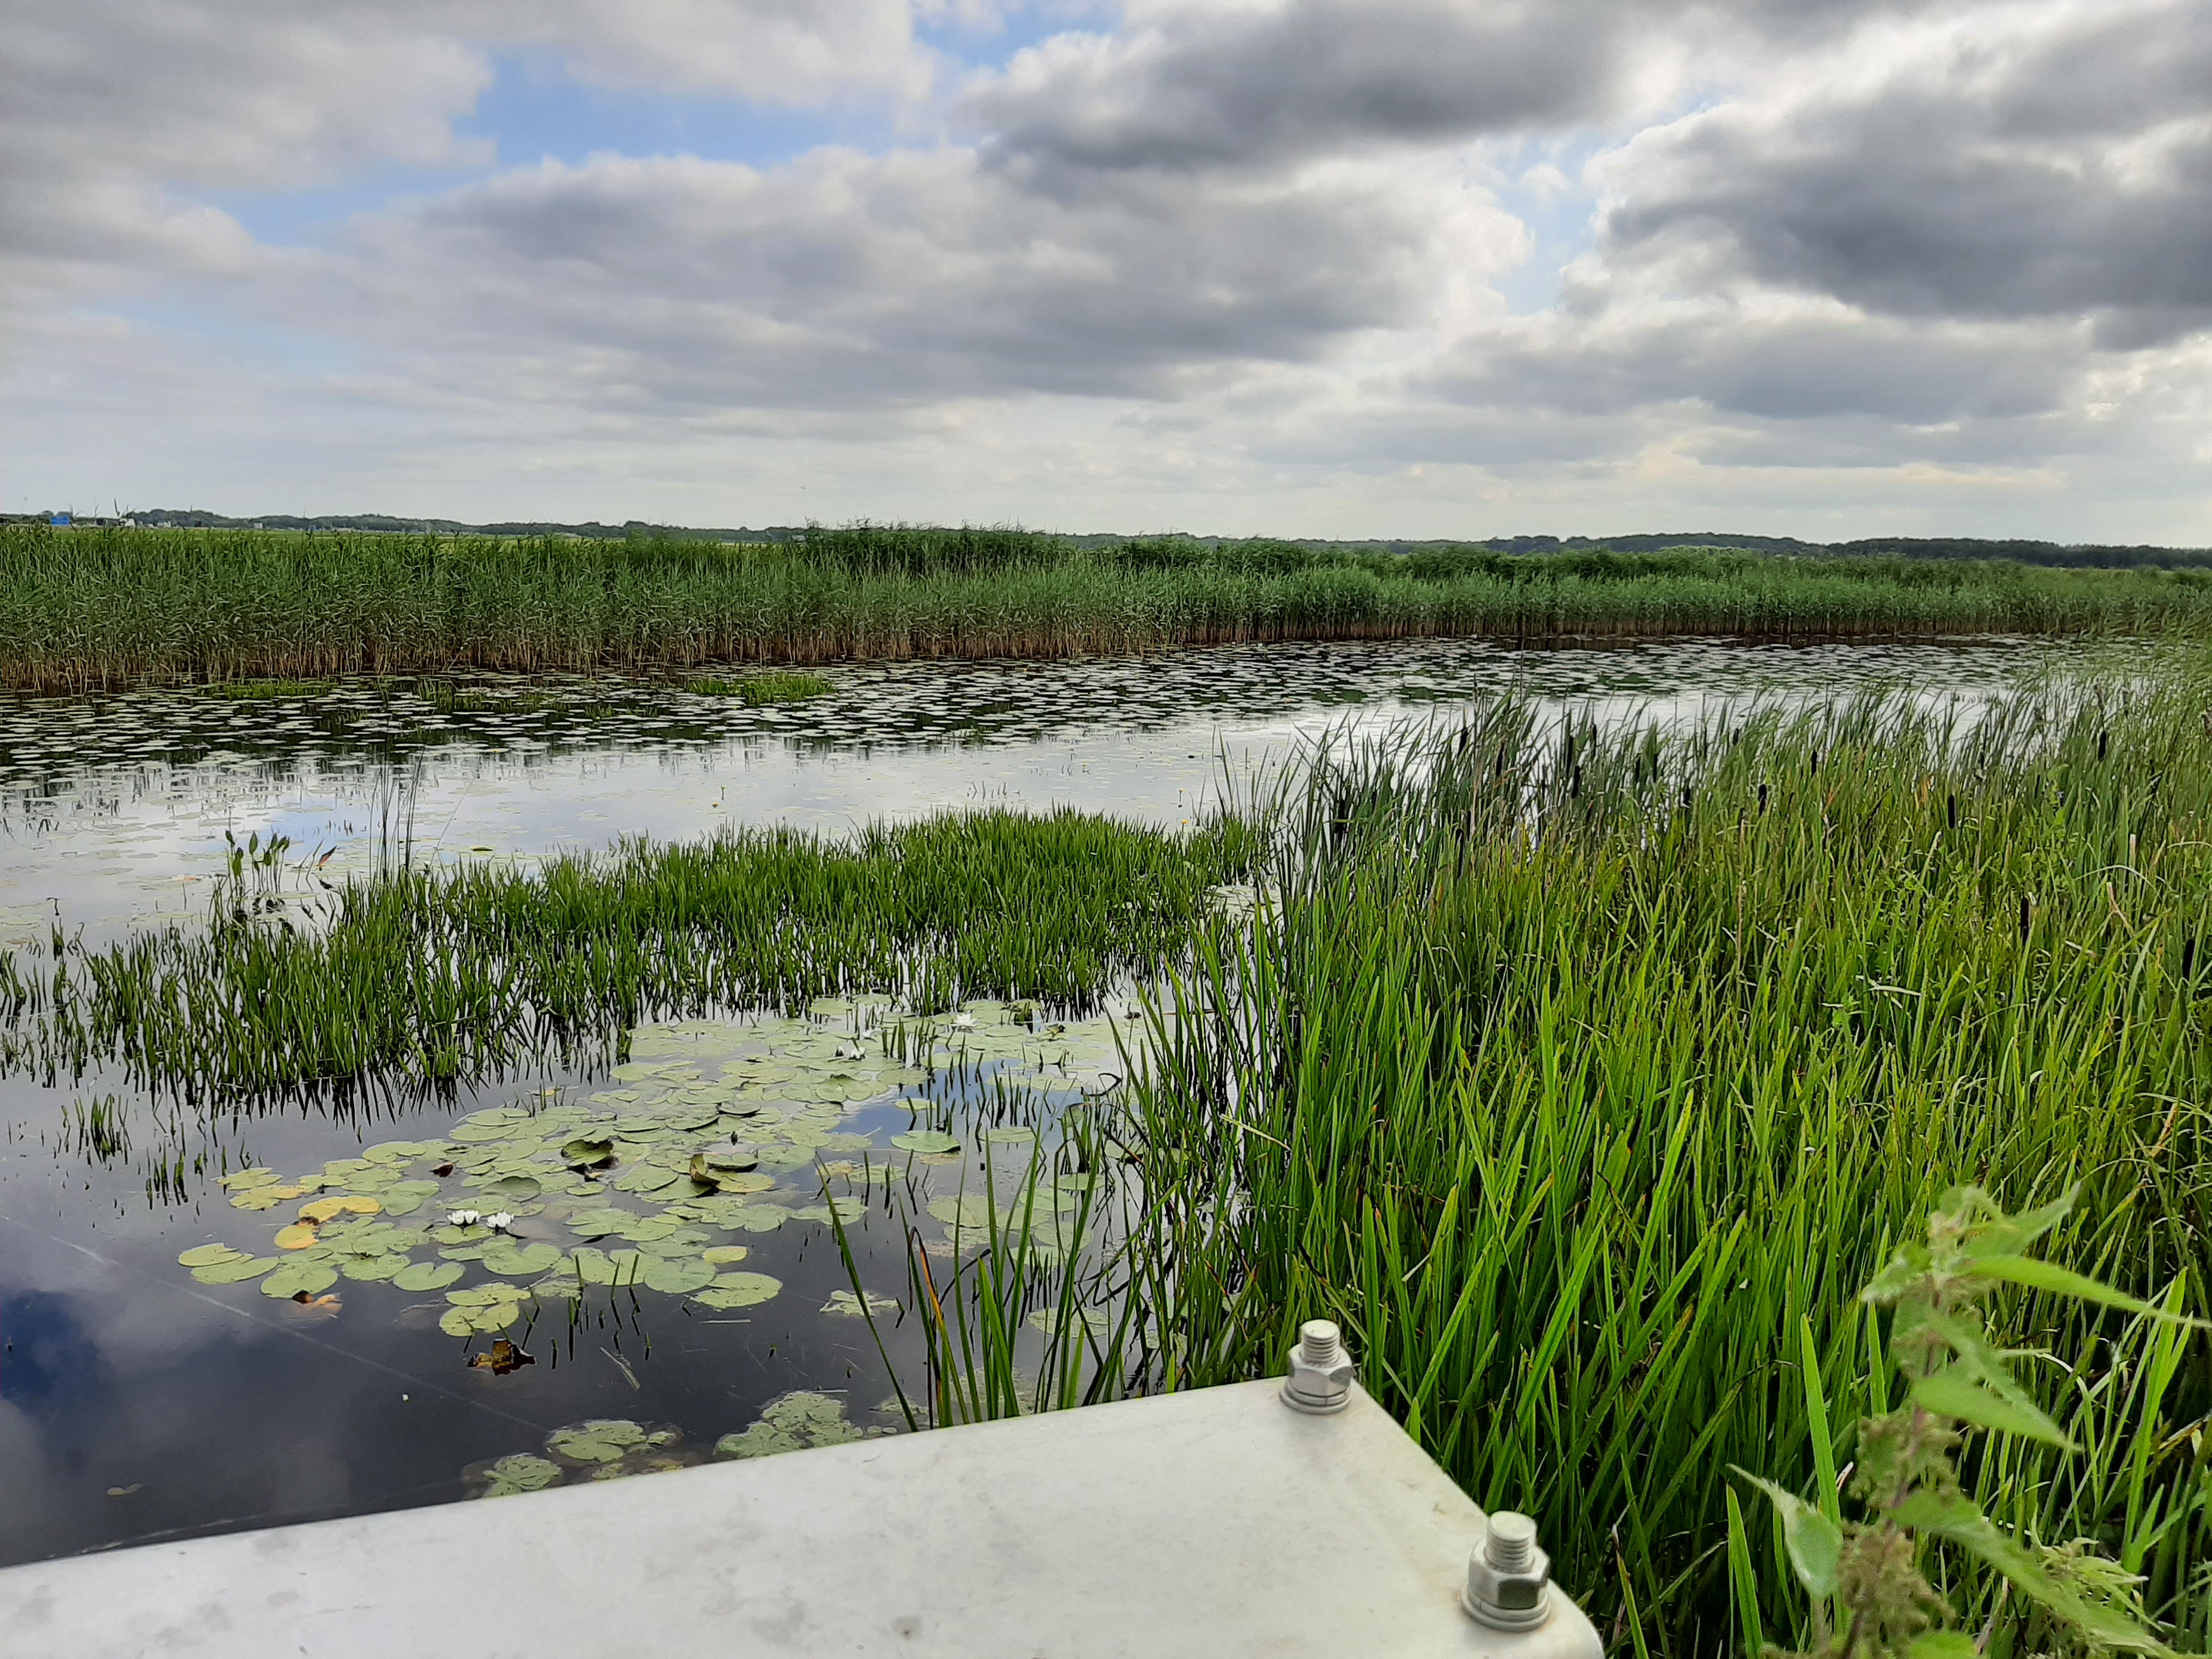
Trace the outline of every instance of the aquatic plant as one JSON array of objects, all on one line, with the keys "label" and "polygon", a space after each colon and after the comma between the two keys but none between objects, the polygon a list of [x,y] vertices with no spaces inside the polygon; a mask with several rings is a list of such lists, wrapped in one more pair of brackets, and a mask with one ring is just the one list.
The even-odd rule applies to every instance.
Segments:
[{"label": "aquatic plant", "polygon": [[830,681],[817,674],[761,672],[736,678],[709,676],[695,678],[687,681],[684,689],[693,695],[734,697],[750,708],[802,702],[830,694],[834,689]]},{"label": "aquatic plant", "polygon": [[896,994],[925,1013],[975,998],[1012,994],[1085,1007],[1124,975],[1148,971],[1185,949],[1216,884],[1237,878],[1259,848],[1255,830],[1232,817],[1174,834],[1066,811],[1042,817],[983,811],[865,829],[849,841],[786,829],[732,830],[696,845],[628,843],[609,855],[562,857],[532,872],[486,862],[438,870],[408,866],[337,890],[319,912],[258,910],[229,889],[214,897],[212,927],[173,927],[93,951],[58,934],[21,967],[0,954],[0,1068],[71,1075],[105,1060],[164,1097],[255,1110],[282,1099],[347,1094],[366,1085],[420,1090],[480,1077],[544,1054],[595,1051],[639,1022],[866,991]]},{"label": "aquatic plant", "polygon": [[1127,543],[1098,547],[1024,532],[853,526],[775,546],[228,531],[73,530],[0,526],[0,685],[48,690],[112,687],[149,680],[316,682],[334,675],[818,663],[846,659],[1069,656],[1254,641],[1482,635],[1526,641],[1722,634],[1762,639],[1920,637],[1980,632],[2203,631],[2212,617],[2212,577],[2197,571],[2051,569],[2016,564],[1873,556],[1795,558],[1723,550],[1508,555],[1478,548],[1400,556],[1267,544]]},{"label": "aquatic plant", "polygon": [[[1164,1002],[1127,1115],[1105,1132],[1139,1162],[1078,1312],[1105,1315],[1101,1394],[1199,1385],[1276,1372],[1301,1320],[1322,1315],[1346,1327],[1369,1389],[1481,1502],[1536,1515],[1557,1567],[1623,1651],[1695,1653],[1735,1645],[1747,1595],[1769,1632],[1806,1633],[1778,1551],[1731,1576],[1729,1465],[1761,1469],[1796,1492],[1848,1462],[1893,1337],[1856,1294],[1957,1182],[2027,1209],[2079,1185],[2083,1201],[2052,1231],[2053,1250],[2139,1300],[2203,1317],[2212,1265],[2203,1216],[2212,1036],[2202,1016],[2212,897],[2212,695],[2197,672],[2174,668],[2145,682],[2030,693],[1965,720],[1906,694],[1790,715],[1737,711],[1683,729],[1606,730],[1504,703],[1473,711],[1464,726],[1321,750],[1285,805],[1285,847],[1256,879],[1254,922],[1217,921]],[[2211,1641],[2212,1359],[2201,1336],[2020,1285],[1992,1312],[2048,1356],[2021,1378],[2027,1395],[2082,1451],[2069,1461],[2029,1437],[1993,1435],[1960,1472],[1983,1512],[2046,1542],[2094,1539],[2142,1583],[2142,1613],[2178,1647]],[[2014,1631],[2027,1612],[1984,1568],[1957,1563],[1947,1586],[1973,1622]]]}]

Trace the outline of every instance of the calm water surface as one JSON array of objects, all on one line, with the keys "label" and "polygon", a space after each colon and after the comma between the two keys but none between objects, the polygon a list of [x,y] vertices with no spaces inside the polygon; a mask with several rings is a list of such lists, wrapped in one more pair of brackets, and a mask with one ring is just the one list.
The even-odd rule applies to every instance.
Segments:
[{"label": "calm water surface", "polygon": [[[455,1096],[177,1118],[114,1078],[0,1084],[0,1563],[167,1535],[471,1496],[488,1460],[517,1456],[516,1478],[574,1480],[708,1455],[720,1436],[833,1413],[838,1435],[902,1427],[879,1340],[911,1386],[920,1352],[908,1285],[917,1259],[949,1267],[963,1203],[1003,1201],[1033,1147],[1050,1176],[1072,1170],[1061,1116],[1112,1081],[1115,1010],[1062,1032],[1024,1009],[977,1008],[975,1032],[939,1032],[939,1070],[898,1066],[882,1054],[875,1010],[830,1006],[802,1018],[642,1031],[635,1075],[546,1071]],[[1534,653],[1462,641],[1241,648],[1091,663],[872,665],[831,669],[832,696],[759,711],[636,678],[470,678],[428,700],[404,681],[266,702],[155,690],[89,700],[0,700],[0,951],[63,929],[96,940],[195,915],[231,836],[289,837],[291,862],[351,874],[404,844],[419,859],[517,858],[770,821],[830,828],[969,805],[1076,806],[1175,824],[1330,726],[1385,724],[1507,688],[1625,717],[1679,717],[1711,699],[1825,697],[1887,679],[1975,699],[2044,669],[2054,647],[2018,641],[1922,647],[1747,647],[1715,642]],[[298,1300],[263,1294],[269,1276],[204,1284],[177,1257],[201,1246],[290,1261],[274,1237],[304,1203],[428,1188],[434,1194],[406,1214],[333,1217],[334,1237],[373,1223],[397,1251]],[[682,1292],[591,1283],[567,1299],[513,1266],[532,1244],[596,1264],[630,1249],[629,1271],[765,1274],[781,1287],[768,1299],[716,1309]],[[762,1154],[744,1216],[734,1228],[670,1212],[653,1168],[733,1140]],[[851,1283],[820,1205],[817,1158],[858,1168],[841,1178],[864,1283],[883,1299],[876,1329],[835,1305]],[[497,1331],[441,1329],[452,1291],[520,1280],[541,1292]],[[571,1180],[560,1164],[562,1133],[631,1136],[604,1176]],[[481,1229],[408,1243],[468,1206],[515,1216],[487,1264]],[[237,1171],[264,1169],[294,1194],[272,1207],[240,1208]],[[434,1271],[457,1250],[463,1277],[417,1292],[392,1281],[398,1261]],[[468,1364],[504,1334],[536,1362],[502,1375]],[[961,1143],[939,1157],[890,1144],[921,1127]],[[597,1443],[561,1431],[598,1419],[637,1425]]]}]

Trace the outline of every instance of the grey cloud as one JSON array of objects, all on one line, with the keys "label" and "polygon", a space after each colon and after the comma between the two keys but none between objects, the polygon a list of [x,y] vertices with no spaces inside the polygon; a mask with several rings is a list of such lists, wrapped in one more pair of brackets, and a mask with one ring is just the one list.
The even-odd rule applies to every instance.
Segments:
[{"label": "grey cloud", "polygon": [[1273,10],[1187,9],[1120,36],[1066,36],[1032,51],[970,94],[965,112],[990,135],[986,150],[1001,164],[1117,170],[1279,163],[1373,140],[1433,141],[1560,123],[1601,112],[1612,103],[1632,43],[1621,0],[1294,0]]},{"label": "grey cloud", "polygon": [[1736,277],[1834,295],[1852,304],[1899,315],[1998,318],[2098,314],[2105,342],[2137,347],[2212,326],[2212,9],[2189,3],[2086,10],[2058,26],[2022,20],[1923,62],[1904,58],[1867,91],[1826,88],[1781,105],[1735,104],[1638,139],[1613,167],[1611,182],[1621,198],[1606,219],[1602,256],[1614,266],[1675,259],[1718,282]]},{"label": "grey cloud", "polygon": [[1674,401],[1697,403],[1727,414],[1784,422],[1859,416],[1906,427],[2044,415],[2062,408],[2081,380],[2087,343],[2081,331],[2062,326],[1966,326],[1869,318],[1834,309],[1763,317],[1717,306],[1690,312],[1660,310],[1590,325],[1539,319],[1477,336],[1421,381],[1426,388],[1455,401],[1485,406],[1528,405],[1589,416]]},{"label": "grey cloud", "polygon": [[1354,171],[1234,195],[1198,191],[1177,181],[1135,178],[1072,204],[1036,197],[980,164],[971,151],[878,155],[822,150],[773,172],[688,160],[599,160],[580,167],[544,166],[361,223],[345,255],[299,274],[294,302],[307,317],[344,293],[354,325],[404,351],[427,341],[456,359],[491,360],[526,339],[558,343],[555,353],[524,353],[532,372],[669,405],[824,407],[1026,392],[1170,397],[1201,388],[1221,365],[1313,359],[1352,332],[1418,322],[1431,302],[1434,266],[1486,222],[1437,213],[1426,193],[1381,171]]}]

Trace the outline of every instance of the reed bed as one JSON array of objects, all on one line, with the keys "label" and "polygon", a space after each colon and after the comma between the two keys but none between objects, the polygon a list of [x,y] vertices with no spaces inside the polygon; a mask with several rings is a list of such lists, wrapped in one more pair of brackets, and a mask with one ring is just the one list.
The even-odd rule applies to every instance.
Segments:
[{"label": "reed bed", "polygon": [[1756,639],[1918,638],[1978,633],[2202,632],[2212,620],[2212,573],[2076,570],[1878,557],[1803,559],[1723,550],[1508,556],[1476,549],[1397,557],[1263,544],[1128,543],[1096,549],[1028,532],[855,527],[779,546],[12,526],[0,528],[0,685],[51,692],[167,681],[312,681],[344,674],[816,664],[845,659],[1067,656],[1252,641],[1477,635],[1529,641],[1722,634]]},{"label": "reed bed", "polygon": [[[1061,1349],[1089,1347],[1080,1387],[1056,1376],[1025,1407],[1279,1373],[1299,1321],[1327,1316],[1346,1327],[1367,1387],[1480,1503],[1534,1513],[1563,1583],[1583,1598],[1619,1653],[1740,1652],[1750,1621],[1787,1643],[1805,1607],[1755,1506],[1748,1606],[1728,1571],[1731,1464],[1805,1492],[1853,1460],[1853,1424],[1897,1395],[1883,1363],[1887,1329],[1856,1294],[1956,1182],[2026,1206],[2079,1185],[2081,1200],[2048,1255],[2182,1313],[2212,1316],[2205,1210],[2212,912],[2212,689],[2182,670],[2147,684],[2020,696],[1970,726],[1899,696],[1787,717],[1769,711],[1669,733],[1549,724],[1504,703],[1465,726],[1319,753],[1289,799],[1254,926],[1217,926],[1161,1006],[1133,1098],[1102,1134],[1136,1160],[1086,1307],[1032,1272],[1020,1231],[994,1240],[951,1309],[939,1365],[1000,1349],[973,1339],[1041,1309]],[[2090,1538],[2143,1580],[2145,1606],[2184,1650],[2212,1642],[2212,1350],[2204,1337],[2023,1291],[1998,1304],[1998,1334],[2032,1351],[2030,1387],[2085,1449],[2074,1458],[1997,1435],[1966,1473],[1990,1512],[2051,1546]],[[1942,1560],[1942,1580],[2008,1652],[2024,1613],[1966,1561]],[[1025,1393],[1008,1373],[962,1385],[986,1406]]]},{"label": "reed bed", "polygon": [[923,1012],[975,997],[1018,996],[1085,1009],[1115,982],[1184,949],[1216,886],[1246,872],[1257,841],[1240,820],[1173,835],[1065,811],[1042,817],[988,811],[865,830],[848,841],[785,829],[734,830],[693,845],[626,844],[610,855],[562,857],[533,871],[491,862],[439,868],[404,867],[341,889],[307,912],[271,905],[258,865],[223,887],[210,927],[171,927],[93,951],[59,934],[36,953],[0,957],[0,1070],[70,1078],[104,1064],[161,1099],[222,1109],[479,1080],[549,1053],[601,1052],[638,1021],[798,1003],[830,993],[891,993]]}]

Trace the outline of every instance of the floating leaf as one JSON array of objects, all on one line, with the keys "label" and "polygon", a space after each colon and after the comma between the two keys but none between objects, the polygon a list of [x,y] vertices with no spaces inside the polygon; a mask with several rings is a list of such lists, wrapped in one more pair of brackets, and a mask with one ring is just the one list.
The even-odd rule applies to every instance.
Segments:
[{"label": "floating leaf", "polygon": [[931,1130],[914,1130],[893,1137],[890,1145],[900,1149],[923,1155],[942,1155],[959,1152],[962,1144],[957,1138],[950,1134]]},{"label": "floating leaf", "polygon": [[428,1263],[416,1263],[404,1268],[395,1276],[393,1282],[398,1289],[411,1292],[423,1292],[441,1289],[459,1280],[466,1270],[461,1264],[450,1262]]},{"label": "floating leaf", "polygon": [[745,1260],[750,1255],[750,1248],[741,1245],[712,1247],[701,1252],[701,1259],[712,1265],[727,1265]]},{"label": "floating leaf", "polygon": [[384,1206],[378,1199],[363,1195],[348,1194],[319,1199],[302,1206],[300,1213],[301,1219],[318,1223],[329,1221],[346,1213],[369,1215],[381,1212]]},{"label": "floating leaf", "polygon": [[564,1143],[561,1148],[562,1160],[572,1169],[587,1169],[601,1167],[613,1161],[615,1152],[612,1139],[587,1137],[577,1137]]},{"label": "floating leaf", "polygon": [[191,1275],[194,1279],[204,1284],[216,1285],[237,1283],[261,1276],[281,1265],[278,1257],[233,1260],[193,1268]]},{"label": "floating leaf", "polygon": [[561,1261],[563,1253],[554,1244],[541,1243],[521,1245],[503,1239],[486,1246],[482,1259],[489,1270],[503,1277],[518,1277],[544,1273]]},{"label": "floating leaf", "polygon": [[501,1302],[519,1301],[526,1298],[528,1292],[518,1286],[498,1280],[446,1293],[447,1301],[453,1305],[475,1308],[488,1307]]},{"label": "floating leaf", "polygon": [[572,1259],[584,1283],[599,1285],[627,1285],[638,1282],[647,1259],[633,1249],[605,1253],[586,1247],[576,1249]]},{"label": "floating leaf", "polygon": [[276,1179],[276,1170],[264,1166],[257,1166],[242,1170],[219,1178],[218,1184],[226,1188],[246,1188],[274,1182]]},{"label": "floating leaf", "polygon": [[275,1234],[273,1242],[277,1248],[287,1251],[302,1249],[317,1243],[319,1236],[315,1225],[309,1222],[296,1222],[281,1229]]},{"label": "floating leaf", "polygon": [[289,1298],[304,1291],[311,1295],[324,1291],[337,1282],[338,1273],[319,1262],[285,1261],[263,1279],[259,1288],[264,1295],[279,1298]]},{"label": "floating leaf", "polygon": [[487,1189],[507,1200],[526,1200],[538,1197],[544,1191],[541,1183],[535,1177],[523,1175],[507,1175],[489,1182]]},{"label": "floating leaf", "polygon": [[483,1473],[487,1484],[482,1496],[487,1498],[540,1491],[558,1482],[562,1473],[559,1464],[532,1454],[519,1454],[501,1458]]},{"label": "floating leaf", "polygon": [[978,1194],[968,1194],[957,1195],[946,1194],[931,1200],[927,1206],[929,1214],[948,1226],[981,1229],[988,1224],[994,1212],[988,1198]]},{"label": "floating leaf", "polygon": [[828,1300],[819,1311],[826,1315],[846,1317],[861,1317],[865,1315],[892,1314],[898,1311],[901,1304],[895,1299],[870,1291],[866,1293],[866,1304],[850,1290],[838,1289],[831,1291]]},{"label": "floating leaf", "polygon": [[849,1223],[864,1218],[868,1213],[869,1201],[864,1195],[837,1195],[820,1203],[802,1207],[792,1212],[796,1218],[826,1223],[830,1222],[833,1206],[838,1219]]},{"label": "floating leaf", "polygon": [[267,1211],[287,1200],[272,1186],[259,1186],[247,1188],[233,1196],[229,1200],[233,1207],[248,1211]]},{"label": "floating leaf", "polygon": [[224,1243],[214,1243],[191,1248],[181,1253],[177,1259],[179,1264],[187,1267],[202,1267],[245,1259],[245,1254]]},{"label": "floating leaf", "polygon": [[408,1259],[404,1255],[394,1253],[367,1256],[347,1257],[339,1263],[340,1271],[348,1279],[373,1282],[393,1279],[409,1266]]},{"label": "floating leaf", "polygon": [[715,1282],[715,1268],[702,1261],[650,1261],[644,1267],[641,1281],[649,1288],[666,1294],[681,1295],[702,1289]]},{"label": "floating leaf", "polygon": [[621,1231],[638,1218],[632,1212],[610,1207],[601,1207],[579,1212],[570,1217],[567,1224],[574,1231],[586,1235],[603,1235]]},{"label": "floating leaf", "polygon": [[743,1432],[726,1435],[716,1443],[715,1455],[724,1458],[750,1458],[854,1441],[883,1431],[864,1430],[845,1420],[842,1402],[824,1395],[800,1389],[768,1404],[758,1420]]},{"label": "floating leaf", "polygon": [[773,1298],[782,1288],[781,1281],[771,1276],[757,1273],[741,1272],[720,1275],[711,1285],[693,1293],[692,1299],[704,1305],[719,1310],[731,1310],[756,1305]]},{"label": "floating leaf", "polygon": [[555,1431],[548,1437],[547,1448],[556,1456],[583,1463],[612,1462],[649,1443],[648,1432],[636,1423],[622,1419],[594,1419]]}]

